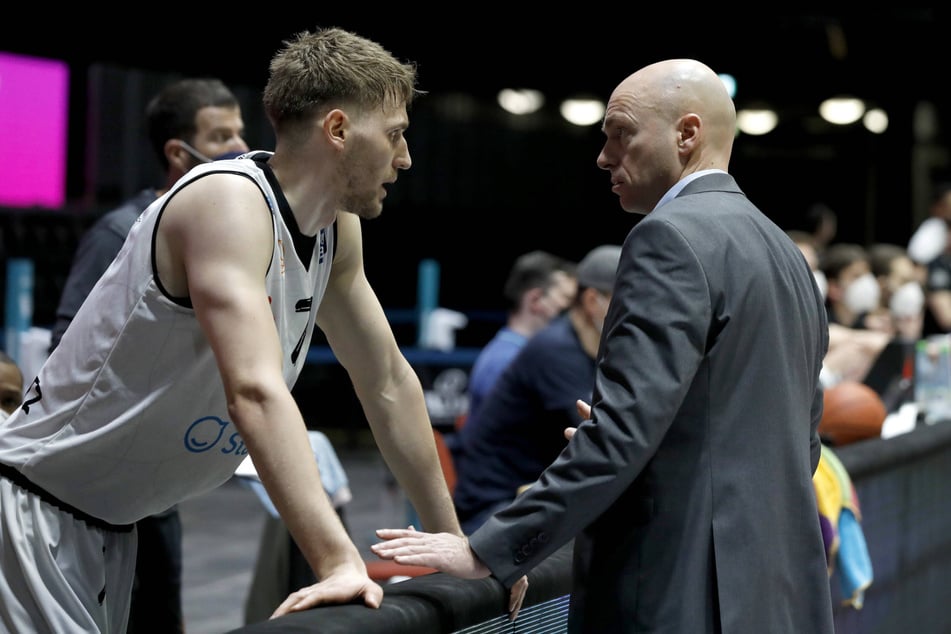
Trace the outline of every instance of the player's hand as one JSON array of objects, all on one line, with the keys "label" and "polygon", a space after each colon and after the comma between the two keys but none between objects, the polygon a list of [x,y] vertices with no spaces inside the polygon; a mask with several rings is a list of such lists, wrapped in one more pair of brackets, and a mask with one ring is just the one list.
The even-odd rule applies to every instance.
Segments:
[{"label": "player's hand", "polygon": [[343,572],[335,573],[315,584],[300,589],[292,593],[279,605],[270,618],[276,618],[292,612],[305,610],[319,605],[347,603],[361,597],[367,607],[376,608],[380,606],[383,596],[383,590],[381,586],[374,582],[367,576],[354,570],[350,570]]}]

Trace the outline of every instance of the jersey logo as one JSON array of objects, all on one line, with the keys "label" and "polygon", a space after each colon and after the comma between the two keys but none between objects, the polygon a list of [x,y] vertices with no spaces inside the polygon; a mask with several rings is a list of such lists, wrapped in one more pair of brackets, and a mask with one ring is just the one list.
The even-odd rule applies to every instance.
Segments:
[{"label": "jersey logo", "polygon": [[30,406],[42,399],[42,393],[40,385],[39,378],[35,377],[31,385],[31,389],[35,392],[35,396],[29,398],[24,401],[21,407],[22,411],[26,414],[29,414]]},{"label": "jersey logo", "polygon": [[327,250],[326,232],[325,228],[320,230],[318,253],[318,263],[323,263]]},{"label": "jersey logo", "polygon": [[186,431],[184,440],[185,448],[194,453],[203,453],[217,447],[219,452],[225,454],[246,455],[248,452],[239,434],[236,430],[226,437],[225,430],[232,424],[215,416],[206,416],[193,422]]},{"label": "jersey logo", "polygon": [[190,451],[198,453],[207,451],[216,445],[221,438],[225,429],[229,423],[214,416],[206,416],[195,421],[191,424],[186,432],[184,440],[186,448]]}]

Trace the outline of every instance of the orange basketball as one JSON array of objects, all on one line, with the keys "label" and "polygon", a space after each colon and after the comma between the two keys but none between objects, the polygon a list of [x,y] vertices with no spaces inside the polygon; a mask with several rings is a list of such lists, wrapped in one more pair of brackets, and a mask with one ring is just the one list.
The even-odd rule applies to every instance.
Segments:
[{"label": "orange basketball", "polygon": [[887,414],[886,407],[877,393],[871,388],[857,381],[843,381],[824,391],[824,409],[818,430],[823,439],[834,445],[843,445],[860,440],[881,436],[881,429]]}]

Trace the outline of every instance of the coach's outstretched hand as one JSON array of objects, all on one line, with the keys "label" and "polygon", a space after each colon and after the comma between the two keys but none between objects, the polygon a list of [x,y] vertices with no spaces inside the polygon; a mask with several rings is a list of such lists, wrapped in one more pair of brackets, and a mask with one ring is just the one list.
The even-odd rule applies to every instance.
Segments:
[{"label": "coach's outstretched hand", "polygon": [[317,583],[300,589],[290,594],[271,615],[271,619],[293,612],[305,610],[319,605],[330,604],[344,604],[361,597],[365,605],[372,608],[379,608],[383,597],[383,591],[382,587],[370,579],[365,572],[361,574],[355,570],[346,570],[328,576]]},{"label": "coach's outstretched hand", "polygon": [[[576,401],[576,408],[580,416],[584,419],[590,419],[591,413],[591,405],[580,399]],[[565,440],[570,440],[578,429],[575,427],[567,427],[564,431]]]},{"label": "coach's outstretched hand", "polygon": [[[410,529],[377,529],[376,534],[382,541],[371,546],[372,552],[382,559],[392,560],[399,564],[431,567],[447,574],[466,579],[483,578],[491,574],[490,570],[475,554],[469,546],[467,538],[447,533],[428,533]],[[528,586],[527,576],[523,576],[510,588],[509,609],[510,619],[514,620],[517,616],[525,596]]]}]

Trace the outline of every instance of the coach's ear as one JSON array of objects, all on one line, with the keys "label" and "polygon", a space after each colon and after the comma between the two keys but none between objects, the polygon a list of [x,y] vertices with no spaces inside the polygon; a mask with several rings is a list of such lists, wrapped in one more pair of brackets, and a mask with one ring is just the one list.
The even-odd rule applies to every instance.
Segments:
[{"label": "coach's ear", "polygon": [[690,154],[700,141],[702,122],[698,114],[689,113],[684,115],[680,118],[678,130],[678,149],[681,153]]}]

